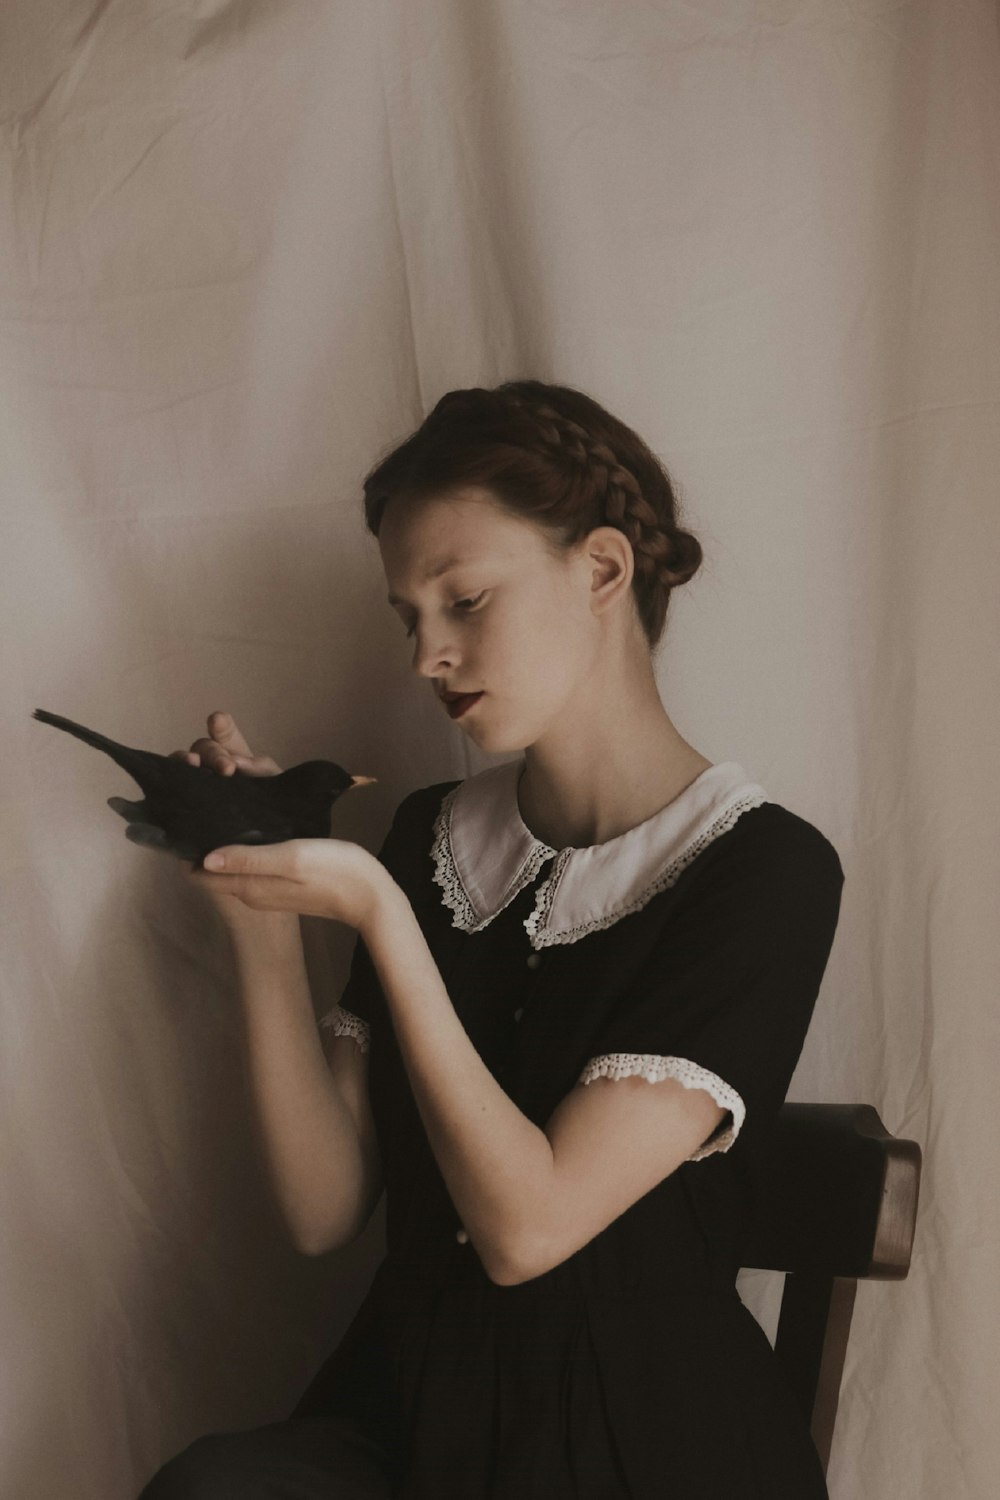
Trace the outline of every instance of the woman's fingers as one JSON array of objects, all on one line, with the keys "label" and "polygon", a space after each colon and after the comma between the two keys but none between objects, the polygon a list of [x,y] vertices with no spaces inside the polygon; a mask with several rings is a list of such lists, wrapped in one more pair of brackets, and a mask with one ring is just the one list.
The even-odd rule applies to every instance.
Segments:
[{"label": "woman's fingers", "polygon": [[252,752],[231,715],[224,711],[216,711],[209,715],[207,723],[211,737],[226,751],[231,755],[252,759]]},{"label": "woman's fingers", "polygon": [[231,715],[224,711],[214,711],[208,718],[207,723],[212,739],[211,743],[219,747],[218,751],[213,751],[210,756],[205,756],[205,762],[224,775],[234,774],[238,763],[245,771],[253,765],[253,754]]},{"label": "woman's fingers", "polygon": [[203,765],[223,775],[234,775],[237,760],[252,760],[252,753],[231,715],[223,711],[216,711],[208,716],[209,737],[202,737],[192,742],[188,752],[179,752],[181,756],[186,755],[190,764]]},{"label": "woman's fingers", "polygon": [[205,766],[218,772],[225,773],[227,766],[231,774],[235,767],[231,757],[213,738],[201,737],[193,742],[185,754],[189,762]]},{"label": "woman's fingers", "polygon": [[281,775],[281,769],[270,756],[255,757],[231,715],[223,711],[216,711],[208,716],[207,723],[211,737],[202,737],[194,741],[187,752],[179,751],[173,754],[195,765],[203,765],[225,776],[231,776],[238,770],[248,775]]},{"label": "woman's fingers", "polygon": [[281,769],[275,761],[269,756],[255,757],[250,763],[242,767],[250,774],[261,775],[281,775]]}]

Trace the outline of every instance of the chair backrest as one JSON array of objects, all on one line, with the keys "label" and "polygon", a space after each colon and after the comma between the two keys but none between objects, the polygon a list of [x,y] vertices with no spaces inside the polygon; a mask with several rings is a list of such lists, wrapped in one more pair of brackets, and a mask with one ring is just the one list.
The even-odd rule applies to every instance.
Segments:
[{"label": "chair backrest", "polygon": [[786,1273],[774,1349],[807,1419],[825,1470],[828,1463],[858,1278],[898,1280],[907,1276],[913,1244],[922,1160],[919,1143],[888,1133],[874,1108],[868,1104],[785,1103],[780,1111],[765,1171],[756,1226],[742,1258],[744,1266]]}]

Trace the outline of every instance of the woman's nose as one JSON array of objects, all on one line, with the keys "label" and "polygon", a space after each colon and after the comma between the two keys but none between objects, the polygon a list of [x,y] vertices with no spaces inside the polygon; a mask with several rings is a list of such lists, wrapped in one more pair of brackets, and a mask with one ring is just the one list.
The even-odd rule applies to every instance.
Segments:
[{"label": "woman's nose", "polygon": [[439,638],[422,637],[418,631],[416,638],[412,663],[413,670],[418,674],[430,678],[434,678],[444,675],[453,669],[456,658],[455,651]]}]

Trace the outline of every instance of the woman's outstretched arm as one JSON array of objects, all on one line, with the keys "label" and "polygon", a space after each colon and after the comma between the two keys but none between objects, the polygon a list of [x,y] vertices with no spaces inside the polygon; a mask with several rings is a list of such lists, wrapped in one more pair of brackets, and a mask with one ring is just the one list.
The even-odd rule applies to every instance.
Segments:
[{"label": "woman's outstretched arm", "polygon": [[304,1253],[315,1253],[344,1245],[363,1231],[382,1192],[381,1167],[367,1100],[367,1059],[349,1038],[335,1039],[327,1062],[316,1026],[297,916],[281,912],[258,912],[251,921],[230,928],[245,1024],[247,1070],[256,1107],[258,1127],[271,1181],[294,1243]]},{"label": "woman's outstretched arm", "polygon": [[388,1004],[416,1103],[436,1159],[467,1234],[492,1281],[507,1286],[538,1276],[579,1249],[690,1156],[715,1128],[726,1112],[703,1090],[686,1088],[674,1078],[651,1083],[642,1078],[599,1079],[570,1091],[542,1130],[526,1117],[492,1076],[459,1020],[408,899],[397,884],[388,878],[362,932]]}]

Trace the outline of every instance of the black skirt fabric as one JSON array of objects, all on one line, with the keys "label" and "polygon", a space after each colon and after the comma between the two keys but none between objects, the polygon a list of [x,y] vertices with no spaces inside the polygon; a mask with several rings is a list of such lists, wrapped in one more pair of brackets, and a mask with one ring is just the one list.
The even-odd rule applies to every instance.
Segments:
[{"label": "black skirt fabric", "polygon": [[[432,1294],[409,1283],[385,1262],[345,1341],[316,1378],[296,1409],[296,1417],[349,1412],[357,1430],[378,1436],[394,1495],[412,1500],[681,1500],[825,1500],[827,1490],[816,1450],[763,1332],[735,1292],[632,1297],[567,1295],[524,1286],[502,1288],[460,1277]],[[311,1500],[327,1491],[302,1491]]]}]

